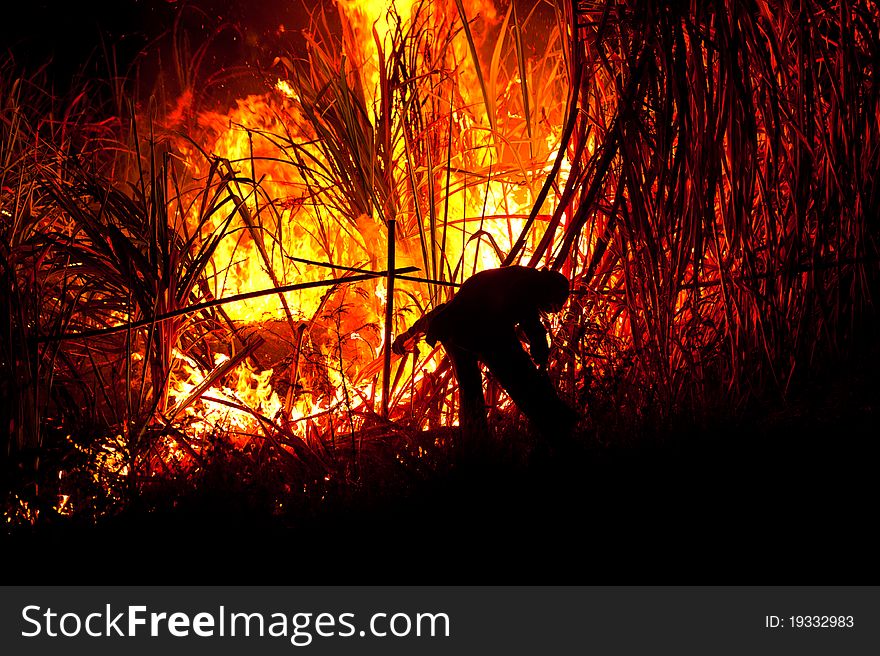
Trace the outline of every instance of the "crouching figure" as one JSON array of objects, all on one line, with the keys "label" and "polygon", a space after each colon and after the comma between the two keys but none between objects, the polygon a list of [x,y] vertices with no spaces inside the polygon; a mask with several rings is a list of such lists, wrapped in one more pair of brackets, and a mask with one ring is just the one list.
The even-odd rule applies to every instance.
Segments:
[{"label": "crouching figure", "polygon": [[[431,311],[395,340],[391,350],[401,355],[415,348],[415,341],[423,334],[430,345],[441,342],[453,365],[458,382],[460,399],[459,422],[465,435],[486,434],[488,430],[479,362],[483,363],[537,430],[553,441],[567,438],[578,418],[578,414],[559,398],[546,370],[549,351],[546,331],[541,321],[541,313],[559,312],[569,296],[569,281],[560,273],[517,266],[482,271],[466,280],[452,299]],[[529,344],[530,355],[524,350],[516,331],[519,325]]]}]

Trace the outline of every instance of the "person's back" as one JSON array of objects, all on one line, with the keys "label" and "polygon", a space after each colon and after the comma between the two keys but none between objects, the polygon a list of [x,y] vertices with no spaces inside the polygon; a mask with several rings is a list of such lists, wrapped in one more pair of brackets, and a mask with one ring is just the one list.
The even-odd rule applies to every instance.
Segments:
[{"label": "person's back", "polygon": [[479,352],[492,347],[499,342],[515,335],[515,325],[521,325],[526,331],[538,321],[540,312],[556,311],[564,303],[568,293],[568,281],[560,274],[517,266],[513,266],[479,272],[464,282],[454,297],[432,320],[426,336],[430,344],[436,341],[451,341],[461,347]]}]

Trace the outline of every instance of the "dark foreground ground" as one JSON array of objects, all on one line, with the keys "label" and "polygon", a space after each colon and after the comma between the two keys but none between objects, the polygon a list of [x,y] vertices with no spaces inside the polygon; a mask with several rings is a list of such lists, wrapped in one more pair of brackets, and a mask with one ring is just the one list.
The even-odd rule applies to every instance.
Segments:
[{"label": "dark foreground ground", "polygon": [[470,584],[857,584],[878,583],[876,522],[878,493],[878,350],[872,346],[869,355],[834,367],[794,392],[786,403],[772,399],[754,405],[734,419],[713,421],[699,427],[687,424],[655,438],[617,447],[592,446],[524,466],[502,459],[470,460],[395,490],[393,484],[381,494],[365,492],[322,505],[319,511],[281,521],[232,490],[194,491],[171,511],[128,512],[97,527],[55,525],[9,539],[4,577],[7,583],[102,583],[395,584],[399,583]]}]

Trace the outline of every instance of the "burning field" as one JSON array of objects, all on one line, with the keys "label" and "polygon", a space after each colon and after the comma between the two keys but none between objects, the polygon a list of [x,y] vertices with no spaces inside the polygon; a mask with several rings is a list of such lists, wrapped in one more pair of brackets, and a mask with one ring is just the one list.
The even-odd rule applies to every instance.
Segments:
[{"label": "burning field", "polygon": [[[210,505],[207,524],[233,532],[254,517],[289,542],[309,542],[320,526],[325,547],[349,527],[375,524],[449,545],[492,514],[514,523],[549,514],[554,525],[620,526],[620,509],[651,532],[694,530],[688,514],[664,524],[662,506],[702,496],[722,469],[729,526],[743,521],[742,501],[816,480],[788,467],[825,461],[837,482],[869,472],[860,441],[874,411],[875,313],[880,202],[880,8],[874,1],[680,2],[501,0],[335,0],[305,13],[259,8],[259,20],[215,2],[156,3],[161,28],[121,64],[108,46],[74,77],[62,81],[11,48],[0,67],[0,379],[6,531],[30,544],[47,544],[60,534],[117,536],[108,526],[143,522],[157,543]],[[486,453],[469,461],[458,427],[458,388],[452,365],[440,345],[402,356],[390,352],[393,339],[453,294],[473,273],[514,264],[562,272],[574,292],[562,312],[546,319],[550,340],[549,375],[561,397],[580,413],[577,462],[541,461],[541,440],[491,376],[484,385],[493,437]],[[772,442],[789,425],[807,438]],[[453,512],[476,505],[458,532]],[[831,432],[834,426],[856,426],[841,443]],[[832,393],[816,381],[845,381]]]}]

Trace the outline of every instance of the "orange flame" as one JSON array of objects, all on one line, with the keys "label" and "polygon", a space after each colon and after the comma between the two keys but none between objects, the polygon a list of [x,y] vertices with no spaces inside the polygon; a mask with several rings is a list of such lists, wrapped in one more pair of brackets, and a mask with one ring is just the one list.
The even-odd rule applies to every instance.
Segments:
[{"label": "orange flame", "polygon": [[[392,207],[398,222],[397,266],[419,266],[422,277],[460,281],[477,271],[497,267],[524,227],[540,185],[559,149],[559,125],[565,94],[563,81],[544,95],[556,103],[541,110],[559,115],[533,121],[527,132],[519,74],[494,61],[481,83],[455,8],[435,8],[409,0],[396,2],[337,0],[347,35],[345,54],[355,69],[338,73],[354,75],[364,91],[368,137],[379,140],[379,107],[385,100],[381,67],[396,43],[428,25],[453,36],[441,62],[422,62],[412,81],[436,106],[422,132],[406,138],[403,109],[392,120],[391,168],[383,171],[391,201],[370,212],[351,210],[341,217],[336,162],[330,160],[307,104],[293,77],[277,79],[272,90],[239,99],[228,113],[203,111],[196,115],[197,139],[202,150],[222,159],[236,178],[230,189],[241,209],[212,258],[211,292],[218,297],[340,276],[340,271],[307,262],[378,271],[384,270],[387,250],[386,207]],[[326,427],[335,415],[346,415],[346,428],[355,429],[380,403],[380,371],[386,287],[380,278],[357,284],[273,294],[224,306],[229,317],[238,324],[284,323],[303,332],[301,342],[289,345],[296,363],[285,394],[276,393],[272,369],[258,370],[245,361],[208,389],[185,412],[188,435],[196,436],[216,429],[252,433],[263,420],[288,422],[297,436],[307,439],[307,426]],[[394,364],[402,369],[392,400],[393,411],[402,417],[425,380],[433,377],[441,361],[437,351],[426,359],[407,358]],[[450,291],[427,284],[398,280],[395,289],[396,319],[400,330]],[[198,363],[177,351],[170,402],[178,404],[202,384],[208,374]],[[485,43],[499,53],[512,46],[495,9],[488,0],[474,0],[467,5],[469,15],[483,17]],[[205,176],[209,164],[198,150],[181,141],[176,145],[194,180]],[[178,122],[191,98],[184,97],[168,121]],[[446,403],[440,414],[442,423],[454,424],[452,406]],[[486,108],[483,83],[492,95]],[[494,131],[488,112],[499,118]]]}]

